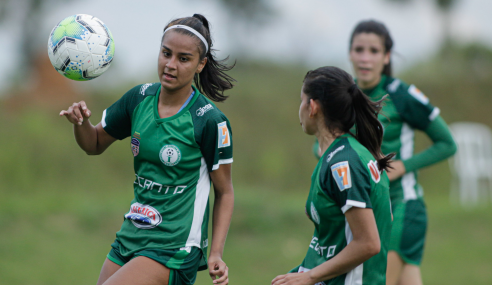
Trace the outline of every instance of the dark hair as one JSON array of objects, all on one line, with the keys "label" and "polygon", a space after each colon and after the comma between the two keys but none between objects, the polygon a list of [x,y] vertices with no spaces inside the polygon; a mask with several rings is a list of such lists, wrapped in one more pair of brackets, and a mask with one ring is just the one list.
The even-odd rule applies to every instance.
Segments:
[{"label": "dark hair", "polygon": [[[391,36],[388,30],[384,24],[380,22],[373,20],[367,20],[359,22],[353,31],[351,35],[350,42],[350,48],[351,50],[354,37],[359,34],[364,33],[373,33],[379,36],[383,39],[383,44],[385,49],[385,53],[391,52],[393,45],[393,41]],[[388,76],[392,76],[392,71],[391,58],[389,63],[384,66],[382,73]]]},{"label": "dark hair", "polygon": [[383,138],[383,127],[377,117],[382,107],[382,102],[385,97],[376,102],[371,101],[357,86],[351,76],[347,72],[335,67],[321,67],[307,73],[304,79],[303,92],[311,99],[319,101],[325,120],[325,124],[329,131],[335,133],[336,129],[349,134],[352,126],[356,125],[356,133],[352,135],[365,147],[369,150],[378,163],[379,170],[388,169],[390,160],[395,154],[390,154],[386,156],[381,152],[381,146]]},{"label": "dark hair", "polygon": [[[231,89],[235,85],[231,84],[236,80],[225,73],[233,68],[235,64],[229,66],[225,62],[229,57],[218,61],[213,53],[217,50],[211,48],[213,47],[212,40],[210,33],[209,22],[202,14],[195,14],[191,17],[187,17],[175,19],[168,23],[164,29],[164,31],[169,27],[175,25],[185,25],[192,28],[201,34],[206,39],[208,46],[208,52],[206,52],[207,48],[203,42],[193,33],[185,29],[175,29],[176,32],[197,38],[200,43],[199,47],[200,59],[207,57],[207,62],[200,74],[195,74],[194,81],[199,91],[215,102],[220,102],[224,101],[229,97],[224,95],[224,91]],[[162,38],[162,41],[164,39],[165,33]]]}]

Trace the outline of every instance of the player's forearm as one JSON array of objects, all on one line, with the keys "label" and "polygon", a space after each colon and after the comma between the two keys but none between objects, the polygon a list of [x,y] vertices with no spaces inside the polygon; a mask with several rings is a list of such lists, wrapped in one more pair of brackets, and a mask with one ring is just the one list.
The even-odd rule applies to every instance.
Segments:
[{"label": "player's forearm", "polygon": [[432,146],[408,159],[403,162],[405,166],[406,172],[414,171],[441,161],[453,155],[456,151],[456,145],[452,136],[444,120],[439,116],[433,121],[425,131],[426,133],[433,142]]},{"label": "player's forearm", "polygon": [[97,131],[95,127],[91,124],[89,120],[85,120],[81,125],[74,125],[73,129],[74,131],[75,140],[82,150],[84,150],[87,154],[92,155],[98,154],[97,143]]},{"label": "player's forearm", "polygon": [[213,213],[212,239],[212,243],[210,251],[210,256],[214,255],[222,257],[223,252],[225,243],[231,220],[234,206],[234,193],[231,185],[230,187],[231,189],[225,193],[221,191],[215,191],[215,199]]},{"label": "player's forearm", "polygon": [[330,279],[348,272],[361,264],[379,252],[380,248],[379,240],[375,241],[367,240],[354,240],[348,244],[341,252],[331,259],[325,262],[308,272],[311,279],[315,283]]}]

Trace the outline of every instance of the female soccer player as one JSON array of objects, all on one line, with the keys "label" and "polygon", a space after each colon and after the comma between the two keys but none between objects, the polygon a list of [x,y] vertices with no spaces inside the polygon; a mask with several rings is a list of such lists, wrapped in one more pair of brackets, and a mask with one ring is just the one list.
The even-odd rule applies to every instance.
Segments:
[{"label": "female soccer player", "polygon": [[[363,21],[358,24],[351,35],[350,44],[350,59],[352,63],[359,87],[374,101],[380,100],[384,95],[389,94],[379,118],[385,130],[381,150],[385,153],[396,153],[396,160],[392,163],[389,172],[391,201],[394,218],[391,237],[390,249],[388,256],[387,283],[391,285],[396,284],[422,284],[421,276],[419,267],[422,259],[427,222],[426,208],[423,199],[422,187],[417,183],[417,170],[440,161],[454,154],[456,150],[456,146],[445,122],[439,115],[439,109],[431,105],[428,98],[413,85],[409,86],[399,79],[391,77],[391,53],[393,42],[389,32],[383,24],[375,21]],[[417,154],[413,155],[414,133],[416,129],[425,132],[433,142],[432,146]]]},{"label": "female soccer player", "polygon": [[227,98],[222,92],[231,88],[233,79],[224,73],[232,68],[217,60],[212,53],[212,43],[208,21],[204,16],[196,14],[190,17],[173,20],[165,27],[157,62],[159,82],[134,87],[115,103],[104,111],[101,122],[94,127],[89,121],[91,113],[84,102],[74,103],[68,110],[60,111],[74,126],[75,138],[80,147],[90,155],[102,154],[114,141],[131,136],[131,148],[134,158],[135,179],[133,186],[135,195],[124,218],[123,224],[103,265],[97,284],[194,284],[198,270],[207,269],[208,198],[212,181],[214,185],[215,199],[213,214],[213,238],[208,262],[209,272],[215,284],[228,284],[228,268],[222,260],[222,254],[233,210],[234,197],[231,176],[232,150],[232,136],[228,119],[204,94],[213,101],[220,102]]},{"label": "female soccer player", "polygon": [[[323,154],[313,173],[310,191],[306,204],[306,213],[314,224],[315,230],[305,258],[300,266],[293,269],[290,274],[277,276],[271,283],[275,285],[286,284],[385,284],[386,259],[391,227],[391,219],[389,191],[389,181],[385,172],[392,155],[383,156],[380,148],[384,131],[377,117],[381,102],[372,102],[357,86],[349,74],[335,67],[323,67],[307,73],[302,89],[299,116],[302,127],[305,133],[316,136]],[[356,124],[355,134],[350,133],[350,128]]]}]

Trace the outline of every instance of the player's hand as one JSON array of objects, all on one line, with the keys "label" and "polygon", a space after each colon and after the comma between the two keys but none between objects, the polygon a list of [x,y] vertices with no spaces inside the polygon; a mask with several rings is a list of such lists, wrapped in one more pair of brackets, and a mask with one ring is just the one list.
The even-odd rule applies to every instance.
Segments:
[{"label": "player's hand", "polygon": [[311,280],[309,274],[305,272],[306,273],[291,273],[283,275],[280,275],[273,279],[271,284],[274,285],[311,285],[315,284],[315,282]]},{"label": "player's hand", "polygon": [[401,160],[395,160],[390,163],[390,166],[393,168],[389,168],[387,171],[387,174],[390,181],[393,181],[399,178],[405,174],[406,172],[405,166]]},{"label": "player's hand", "polygon": [[83,101],[81,101],[77,103],[73,103],[68,109],[69,110],[62,110],[59,115],[61,116],[65,116],[68,120],[70,122],[75,125],[79,125],[79,126],[91,116],[91,112],[87,107],[86,103]]},{"label": "player's hand", "polygon": [[210,256],[208,262],[209,270],[209,274],[212,279],[214,284],[226,285],[229,284],[228,273],[228,267],[227,267],[225,262],[219,257]]}]

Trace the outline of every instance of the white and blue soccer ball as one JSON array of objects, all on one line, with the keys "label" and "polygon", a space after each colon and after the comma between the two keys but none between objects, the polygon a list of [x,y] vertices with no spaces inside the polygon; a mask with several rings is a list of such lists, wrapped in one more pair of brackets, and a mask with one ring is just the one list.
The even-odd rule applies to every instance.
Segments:
[{"label": "white and blue soccer ball", "polygon": [[106,25],[99,19],[90,15],[82,14],[77,14],[64,19],[55,26],[50,35],[48,42],[48,54],[51,62],[55,69],[61,74],[70,79],[80,81],[85,81],[93,79],[104,73],[110,66],[114,56],[115,48],[112,34]]}]

